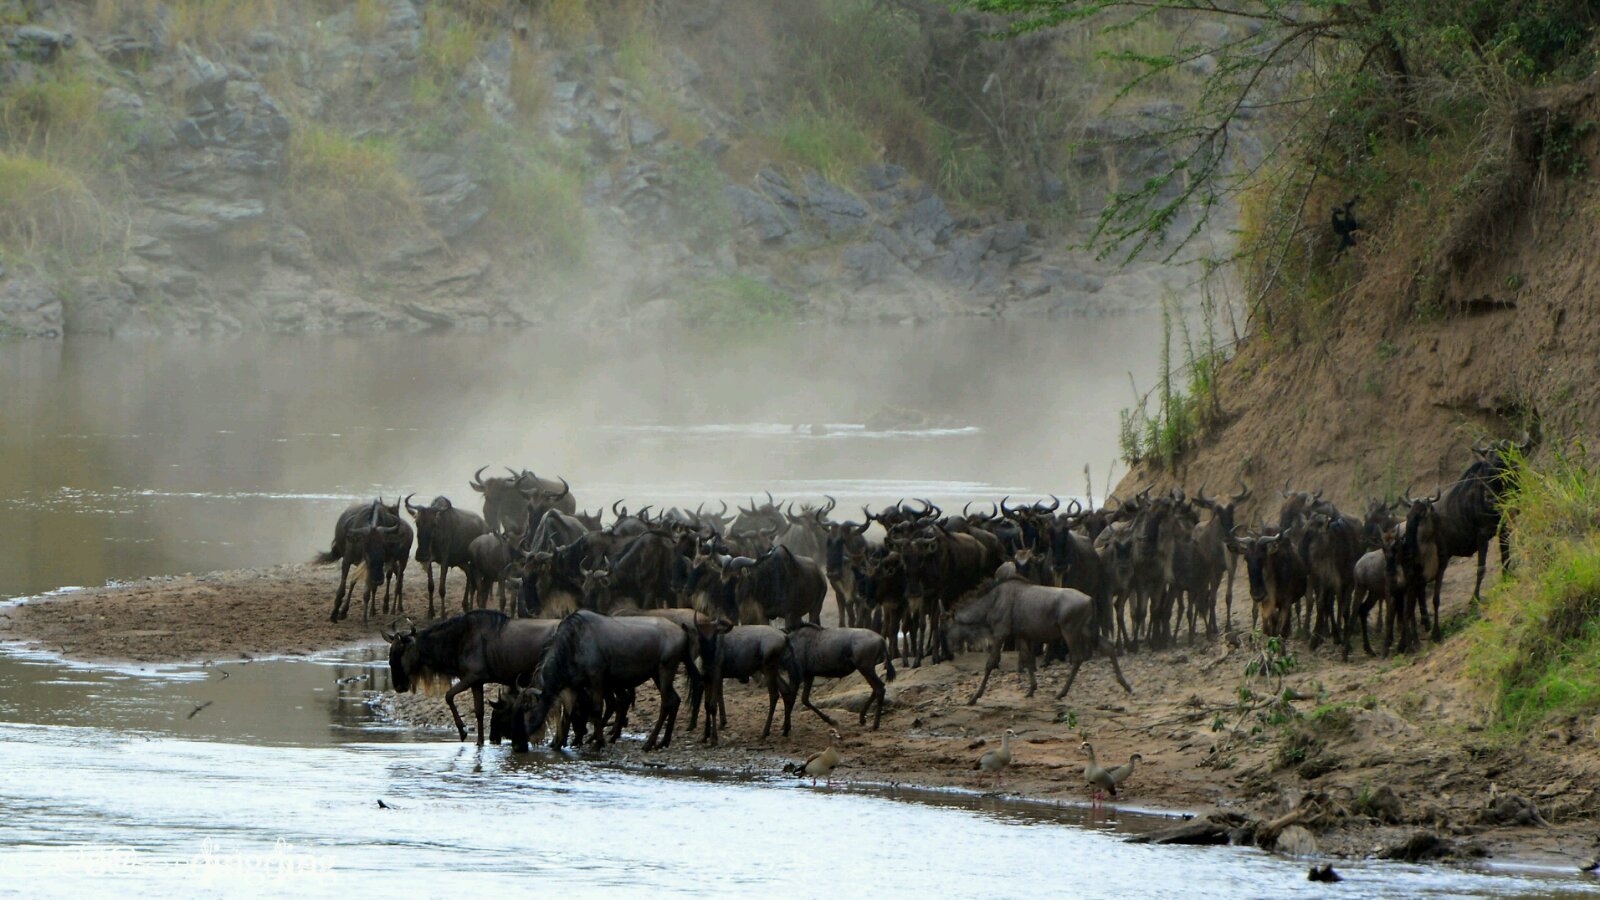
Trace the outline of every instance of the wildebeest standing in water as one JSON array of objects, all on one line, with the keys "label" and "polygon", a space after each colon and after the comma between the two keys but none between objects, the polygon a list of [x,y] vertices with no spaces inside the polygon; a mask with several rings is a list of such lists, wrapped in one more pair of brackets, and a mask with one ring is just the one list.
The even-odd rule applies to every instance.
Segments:
[{"label": "wildebeest standing in water", "polygon": [[335,622],[348,616],[349,601],[354,589],[346,583],[351,566],[359,564],[365,567],[363,618],[365,624],[373,610],[377,585],[382,582],[385,588],[384,612],[389,613],[389,581],[394,581],[396,611],[402,611],[403,576],[413,541],[413,530],[398,516],[398,504],[389,507],[379,498],[368,503],[352,505],[342,512],[336,523],[335,534],[330,551],[317,555],[315,562],[319,564],[341,563],[341,578],[330,619]]},{"label": "wildebeest standing in water", "polygon": [[[661,698],[659,715],[645,744],[646,751],[669,745],[681,700],[673,685],[679,665],[693,669],[693,640],[678,624],[655,616],[610,617],[582,609],[562,619],[531,686],[519,694],[520,713],[512,717],[513,748],[526,748],[529,734],[540,731],[553,710],[568,695],[578,715],[599,722],[607,697],[653,679]],[[603,732],[597,727],[594,741],[603,746]],[[690,680],[698,681],[697,670]]]},{"label": "wildebeest standing in water", "polygon": [[443,696],[456,724],[461,741],[466,739],[466,728],[454,700],[463,690],[472,690],[479,746],[485,742],[483,685],[498,684],[510,687],[534,672],[558,623],[554,620],[512,619],[495,610],[476,610],[437,623],[418,633],[415,627],[402,634],[382,634],[390,643],[390,671],[394,689],[401,694],[444,678],[455,680]]},{"label": "wildebeest standing in water", "polygon": [[981,683],[968,704],[975,704],[985,691],[991,672],[999,667],[1001,648],[1013,638],[1029,673],[1028,697],[1036,690],[1034,647],[1037,642],[1060,641],[1066,645],[1072,666],[1057,698],[1067,695],[1082,664],[1098,649],[1108,657],[1118,683],[1130,694],[1132,689],[1121,672],[1113,644],[1096,626],[1093,599],[1078,590],[1037,585],[1020,578],[1001,578],[982,586],[953,610],[947,627],[950,643],[987,638],[991,647]]},{"label": "wildebeest standing in water", "polygon": [[[440,568],[438,595],[442,615],[446,596],[446,579],[449,567],[461,568],[468,587],[472,584],[470,544],[488,530],[483,519],[476,514],[455,508],[447,497],[437,496],[428,507],[412,506],[409,494],[404,501],[405,507],[416,521],[417,543],[417,560],[423,563],[428,582],[429,618],[434,615],[433,599],[435,587],[432,567],[435,562]],[[470,610],[470,590],[463,589],[463,611]]]}]

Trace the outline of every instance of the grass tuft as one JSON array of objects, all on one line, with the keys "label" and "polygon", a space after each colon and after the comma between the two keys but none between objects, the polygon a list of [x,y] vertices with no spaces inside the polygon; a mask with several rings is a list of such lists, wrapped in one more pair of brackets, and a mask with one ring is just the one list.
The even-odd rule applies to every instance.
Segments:
[{"label": "grass tuft", "polygon": [[328,258],[349,260],[361,258],[398,235],[423,231],[424,225],[415,185],[399,170],[395,148],[379,139],[358,140],[316,123],[298,127],[291,138],[286,173],[285,207],[291,219],[308,234]]}]

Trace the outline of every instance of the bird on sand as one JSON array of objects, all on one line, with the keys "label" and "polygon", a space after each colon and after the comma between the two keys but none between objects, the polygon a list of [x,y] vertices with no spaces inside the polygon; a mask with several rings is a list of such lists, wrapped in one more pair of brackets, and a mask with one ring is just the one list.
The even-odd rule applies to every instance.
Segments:
[{"label": "bird on sand", "polygon": [[979,780],[981,786],[982,774],[992,774],[995,778],[997,788],[1003,783],[1003,772],[1010,764],[1012,760],[1012,755],[1010,747],[1011,739],[1017,733],[1012,729],[1007,729],[1002,737],[1002,744],[1000,748],[984,752],[974,764],[973,769],[980,771]]},{"label": "bird on sand", "polygon": [[811,777],[813,787],[818,777],[826,778],[826,783],[831,785],[831,774],[841,761],[841,757],[835,745],[841,739],[837,730],[829,730],[830,739],[826,748],[809,756],[799,767],[792,764],[785,767],[785,772]]},{"label": "bird on sand", "polygon": [[1133,772],[1136,764],[1143,757],[1135,752],[1128,763],[1109,770],[1102,768],[1098,763],[1092,745],[1086,741],[1080,745],[1080,750],[1088,756],[1088,763],[1084,771],[1087,783],[1098,789],[1094,799],[1095,805],[1099,805],[1107,794],[1115,798],[1117,785],[1126,780]]}]

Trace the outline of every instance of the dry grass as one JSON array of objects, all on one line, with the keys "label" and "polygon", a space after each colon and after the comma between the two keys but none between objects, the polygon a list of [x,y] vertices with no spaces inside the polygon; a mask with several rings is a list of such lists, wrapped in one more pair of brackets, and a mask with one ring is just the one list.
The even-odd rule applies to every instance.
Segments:
[{"label": "dry grass", "polygon": [[326,257],[345,260],[358,259],[399,237],[425,231],[415,186],[398,168],[394,149],[382,140],[356,140],[318,124],[305,124],[297,128],[291,140],[286,176],[285,206],[290,217],[310,236]]},{"label": "dry grass", "polygon": [[116,219],[107,213],[84,180],[71,169],[29,156],[0,152],[0,208],[6,211],[0,218],[0,245],[27,255],[44,254],[71,257],[100,252],[113,242],[117,230]]}]

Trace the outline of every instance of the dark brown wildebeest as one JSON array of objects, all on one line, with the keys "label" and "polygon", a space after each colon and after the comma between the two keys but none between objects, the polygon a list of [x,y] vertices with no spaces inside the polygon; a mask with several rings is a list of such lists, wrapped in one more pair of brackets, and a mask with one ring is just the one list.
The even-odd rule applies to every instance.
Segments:
[{"label": "dark brown wildebeest", "polygon": [[1029,673],[1028,697],[1036,690],[1036,662],[1032,648],[1036,642],[1064,642],[1072,665],[1057,700],[1067,695],[1082,664],[1098,649],[1108,657],[1118,683],[1131,695],[1131,687],[1122,674],[1113,645],[1095,626],[1093,599],[1079,590],[1036,585],[1019,578],[999,578],[981,587],[952,611],[948,627],[950,643],[988,639],[990,647],[982,681],[968,704],[973,705],[985,692],[991,672],[999,666],[1001,650],[1006,642],[1014,639]]},{"label": "dark brown wildebeest", "polygon": [[778,699],[783,699],[788,721],[795,698],[795,687],[783,677],[784,661],[788,646],[784,632],[767,625],[740,625],[717,637],[709,660],[705,665],[702,673],[706,686],[706,718],[702,739],[714,746],[718,743],[719,729],[728,726],[722,683],[728,678],[736,678],[743,682],[758,675],[763,678],[769,694],[769,711],[762,734],[762,739],[769,738]]},{"label": "dark brown wildebeest", "polygon": [[1211,518],[1195,530],[1194,537],[1201,553],[1205,557],[1208,569],[1225,582],[1224,630],[1233,631],[1231,615],[1234,582],[1240,557],[1229,540],[1235,526],[1235,513],[1238,505],[1248,499],[1251,490],[1240,479],[1238,483],[1241,490],[1224,503],[1216,498],[1206,498],[1203,487],[1194,503],[1211,510]]},{"label": "dark brown wildebeest", "polygon": [[1348,660],[1350,630],[1355,615],[1352,606],[1355,584],[1355,566],[1362,553],[1361,522],[1334,512],[1317,511],[1307,517],[1301,540],[1300,555],[1307,568],[1309,593],[1316,611],[1316,620],[1312,631],[1311,646],[1315,649],[1325,631],[1340,642],[1343,659]]},{"label": "dark brown wildebeest", "polygon": [[[1439,537],[1446,564],[1450,558],[1478,556],[1473,602],[1481,603],[1481,587],[1485,576],[1488,548],[1491,540],[1498,539],[1502,573],[1509,565],[1511,551],[1509,533],[1505,526],[1502,506],[1511,488],[1515,472],[1514,460],[1523,458],[1535,448],[1540,434],[1536,431],[1519,442],[1503,441],[1473,447],[1473,453],[1478,457],[1436,503],[1440,529]],[[1436,642],[1441,638],[1436,616],[1432,635]]]},{"label": "dark brown wildebeest", "polygon": [[[810,701],[810,693],[816,677],[842,678],[858,671],[871,687],[871,696],[860,712],[859,723],[865,726],[868,710],[877,707],[872,730],[879,729],[885,698],[885,681],[893,681],[896,675],[887,644],[881,635],[867,629],[855,628],[828,628],[806,623],[788,631],[785,664],[794,683],[799,686],[801,703],[831,726],[837,724]],[[791,721],[787,707],[782,734],[789,735]],[[879,662],[885,666],[885,678],[880,680],[874,671]]]},{"label": "dark brown wildebeest", "polygon": [[1429,620],[1426,604],[1427,586],[1433,585],[1432,635],[1435,642],[1441,640],[1439,605],[1443,579],[1450,557],[1443,518],[1437,508],[1439,498],[1437,494],[1431,497],[1405,499],[1408,506],[1406,520],[1399,527],[1395,554],[1397,567],[1402,572],[1405,586],[1401,602],[1397,604],[1400,627],[1399,653],[1414,649],[1416,640],[1413,624],[1419,613],[1426,629]]},{"label": "dark brown wildebeest", "polygon": [[798,627],[803,617],[809,617],[813,624],[820,624],[820,616],[827,590],[827,583],[820,566],[812,559],[795,555],[787,547],[775,546],[754,563],[744,575],[737,597],[741,606],[748,600],[758,605],[765,620],[783,619],[790,630]]},{"label": "dark brown wildebeest", "polygon": [[1284,536],[1263,534],[1259,536],[1234,536],[1245,562],[1252,600],[1260,609],[1262,633],[1286,639],[1290,636],[1292,607],[1306,593],[1307,579],[1306,570],[1295,549]]},{"label": "dark brown wildebeest", "polygon": [[531,531],[540,519],[544,518],[547,513],[554,512],[571,517],[576,511],[576,507],[565,479],[561,479],[559,490],[552,491],[541,488],[528,489],[525,485],[520,485],[526,500],[524,507],[524,532]]},{"label": "dark brown wildebeest", "polygon": [[389,613],[389,582],[394,583],[397,612],[402,612],[403,576],[413,540],[412,528],[398,517],[398,505],[388,507],[380,498],[368,503],[353,505],[342,512],[336,523],[335,535],[330,551],[318,555],[314,561],[319,564],[341,563],[341,578],[330,619],[335,622],[348,616],[348,606],[355,587],[346,585],[351,565],[363,565],[365,569],[363,624],[373,611],[377,585],[383,583],[385,591],[383,611]]},{"label": "dark brown wildebeest", "polygon": [[546,551],[527,553],[522,562],[522,582],[518,592],[517,604],[519,615],[547,618],[561,618],[581,607],[583,588],[581,580],[570,579],[556,564],[556,554]]},{"label": "dark brown wildebeest", "polygon": [[[869,554],[864,564],[860,592],[863,602],[863,613],[877,612],[879,633],[888,642],[891,656],[898,651],[903,665],[908,667],[912,645],[921,642],[924,617],[906,617],[905,576],[903,560],[899,553],[880,546]],[[902,644],[900,637],[903,624],[908,632],[906,641]]]},{"label": "dark brown wildebeest", "polygon": [[[468,585],[472,583],[470,547],[473,540],[488,531],[485,521],[477,514],[454,508],[448,498],[439,495],[428,507],[413,507],[408,494],[403,503],[416,522],[417,542],[416,560],[423,563],[428,582],[429,616],[433,617],[434,582],[432,566],[436,563],[441,567],[438,588],[440,614],[444,612],[447,573],[450,567],[461,568]],[[470,591],[463,591],[463,611],[470,609]]]},{"label": "dark brown wildebeest", "polygon": [[468,570],[468,603],[475,594],[478,608],[486,608],[492,590],[498,589],[499,611],[507,612],[507,600],[505,586],[508,570],[519,556],[516,548],[518,535],[502,532],[483,534],[473,539],[468,548],[471,564]]},{"label": "dark brown wildebeest", "polygon": [[[935,663],[951,657],[942,627],[942,614],[981,582],[999,566],[1001,560],[992,558],[982,542],[972,535],[951,533],[935,524],[899,546],[905,569],[905,594],[909,610],[920,602],[926,603],[931,651]],[[918,646],[913,666],[920,666],[926,648]]]},{"label": "dark brown wildebeest", "polygon": [[[526,747],[528,735],[539,731],[562,696],[570,692],[576,705],[593,711],[597,721],[610,693],[633,688],[652,678],[661,696],[660,712],[645,745],[646,751],[669,746],[681,699],[672,685],[679,665],[693,668],[691,638],[678,624],[655,616],[608,617],[583,609],[562,619],[534,678],[533,685],[518,694],[522,712],[512,718],[513,746]],[[604,745],[603,729],[596,728],[595,742]]]},{"label": "dark brown wildebeest", "polygon": [[672,586],[674,561],[677,557],[676,539],[662,532],[649,532],[634,539],[609,567],[579,570],[585,577],[582,607],[608,614],[626,606],[642,609],[658,609],[670,607],[676,596]]},{"label": "dark brown wildebeest", "polygon": [[479,746],[485,742],[483,689],[486,684],[515,686],[519,678],[533,674],[558,623],[554,620],[512,619],[494,610],[476,610],[443,620],[418,633],[414,626],[408,633],[383,635],[390,643],[389,663],[393,687],[399,694],[446,679],[455,680],[443,696],[464,742],[467,732],[454,698],[464,690],[472,690]]},{"label": "dark brown wildebeest", "polygon": [[468,486],[484,496],[483,517],[489,529],[496,532],[516,529],[522,525],[525,496],[517,486],[519,475],[510,469],[511,477],[492,477],[486,480],[481,475],[488,465],[478,469]]}]

